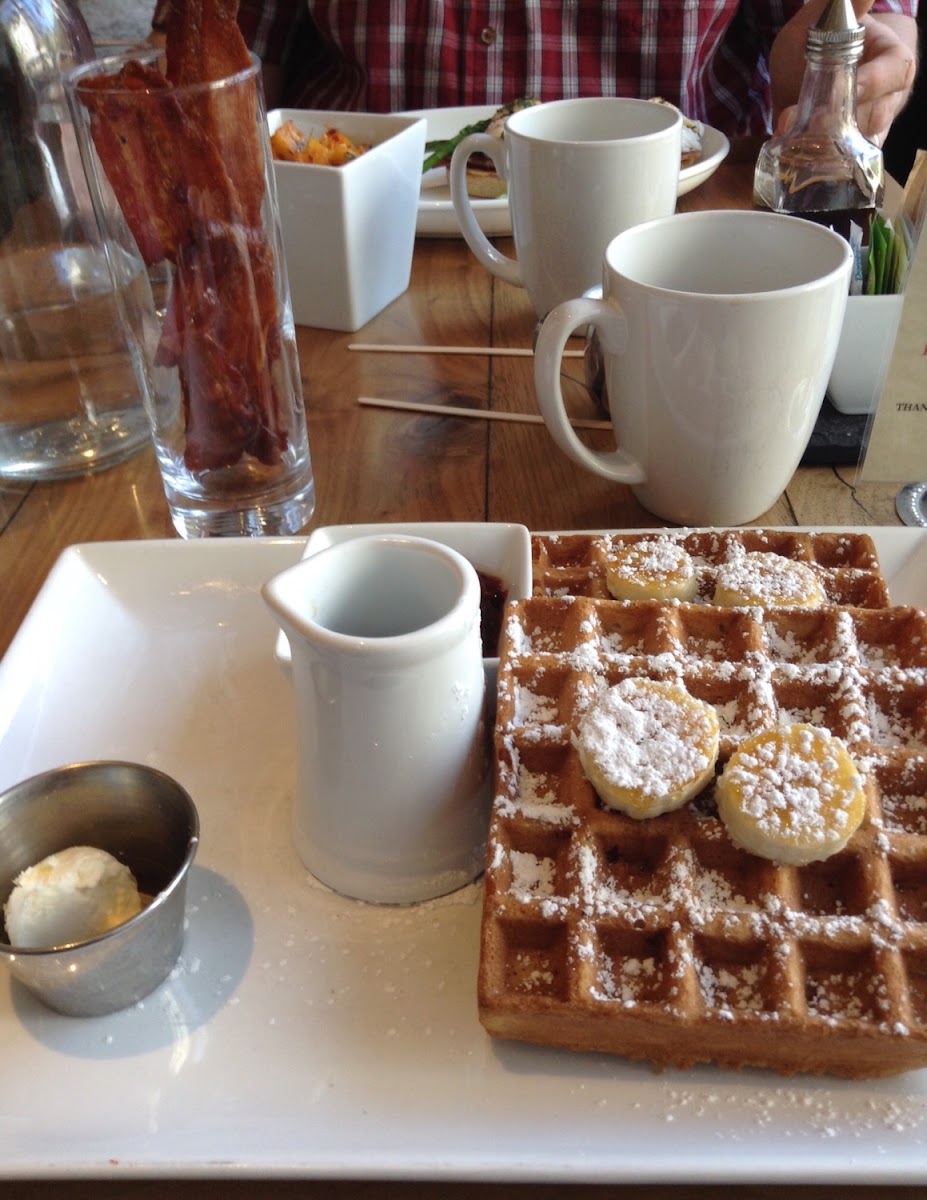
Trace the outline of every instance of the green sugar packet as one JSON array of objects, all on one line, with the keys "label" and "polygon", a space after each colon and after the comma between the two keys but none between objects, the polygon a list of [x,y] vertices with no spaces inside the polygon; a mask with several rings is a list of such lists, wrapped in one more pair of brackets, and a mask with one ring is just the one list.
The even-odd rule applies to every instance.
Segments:
[{"label": "green sugar packet", "polygon": [[865,290],[867,295],[895,294],[903,290],[909,262],[910,242],[907,228],[903,217],[894,222],[878,212],[871,222],[870,231],[869,254]]}]

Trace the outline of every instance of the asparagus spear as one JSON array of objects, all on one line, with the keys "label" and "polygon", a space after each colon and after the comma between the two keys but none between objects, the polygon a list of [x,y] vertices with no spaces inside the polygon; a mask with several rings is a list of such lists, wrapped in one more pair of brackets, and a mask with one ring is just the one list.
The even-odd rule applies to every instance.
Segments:
[{"label": "asparagus spear", "polygon": [[469,134],[486,132],[495,123],[504,121],[507,116],[524,108],[535,105],[539,102],[532,98],[520,98],[497,109],[490,117],[482,119],[460,130],[452,138],[427,142],[425,149],[429,152],[423,163],[423,173],[438,166],[450,157],[458,144]]},{"label": "asparagus spear", "polygon": [[465,127],[449,139],[433,141],[426,143],[426,150],[431,151],[424,160],[423,167],[423,173],[438,166],[451,156],[457,145],[467,136],[474,133],[485,132],[493,118],[488,117]]}]

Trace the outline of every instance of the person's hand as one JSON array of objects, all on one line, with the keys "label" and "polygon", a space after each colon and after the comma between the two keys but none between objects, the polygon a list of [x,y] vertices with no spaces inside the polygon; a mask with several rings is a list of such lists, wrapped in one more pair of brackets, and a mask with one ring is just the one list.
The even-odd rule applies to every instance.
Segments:
[{"label": "person's hand", "polygon": [[[857,74],[858,125],[863,134],[879,145],[883,144],[892,122],[907,100],[915,79],[917,51],[917,28],[915,18],[895,13],[869,14],[873,0],[852,0],[857,17],[866,29],[866,39]],[[777,133],[786,130],[795,118],[794,110],[805,69],[805,51],[808,29],[818,22],[828,0],[809,0],[782,29],[774,42],[770,58],[774,122]]]}]

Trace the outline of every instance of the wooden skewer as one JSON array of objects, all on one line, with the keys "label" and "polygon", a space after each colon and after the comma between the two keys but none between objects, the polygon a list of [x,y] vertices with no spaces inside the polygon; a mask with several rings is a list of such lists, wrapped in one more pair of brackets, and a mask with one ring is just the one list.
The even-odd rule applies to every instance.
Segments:
[{"label": "wooden skewer", "polygon": [[[378,407],[439,416],[447,416],[528,424],[543,425],[543,418],[538,414],[508,412],[447,405],[435,404],[360,396],[357,401],[361,406]],[[575,428],[586,429],[607,430],[612,428],[611,422],[605,420],[578,418],[572,418],[571,423]]]},{"label": "wooden skewer", "polygon": [[[455,346],[445,345],[432,346],[365,343],[350,343],[348,350],[379,353],[430,354],[463,355],[497,357],[534,357],[534,351],[528,348],[506,347]],[[567,349],[563,353],[563,357],[582,358],[585,351]]]}]

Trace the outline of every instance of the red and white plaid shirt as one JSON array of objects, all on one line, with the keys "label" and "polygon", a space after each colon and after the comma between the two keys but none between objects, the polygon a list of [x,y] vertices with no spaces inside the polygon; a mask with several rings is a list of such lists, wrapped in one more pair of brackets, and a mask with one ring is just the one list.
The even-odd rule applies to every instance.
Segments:
[{"label": "red and white plaid shirt", "polygon": [[[285,68],[285,104],[318,109],[384,111],[476,104],[502,104],[524,95],[546,100],[587,95],[661,96],[674,102],[686,113],[730,134],[767,133],[770,119],[767,55],[776,32],[801,5],[802,0],[471,0],[456,3],[440,0],[240,0],[239,22],[248,43],[264,62]],[[877,0],[873,9],[914,14],[917,0]]]}]

